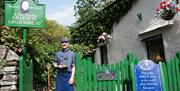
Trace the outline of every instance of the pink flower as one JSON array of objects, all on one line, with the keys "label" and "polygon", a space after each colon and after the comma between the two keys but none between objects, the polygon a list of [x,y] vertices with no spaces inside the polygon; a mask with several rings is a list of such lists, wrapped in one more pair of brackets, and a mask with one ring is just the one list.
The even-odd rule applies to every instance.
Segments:
[{"label": "pink flower", "polygon": [[110,35],[105,32],[104,32],[98,37],[97,42],[103,42],[108,41],[113,38],[112,37],[111,35]]},{"label": "pink flower", "polygon": [[157,14],[158,15],[162,17],[163,16],[164,17],[168,17],[169,15],[173,15],[174,16],[179,10],[180,12],[179,8],[180,9],[176,3],[172,2],[169,0],[165,0],[161,2],[160,1],[159,5],[156,10]]}]

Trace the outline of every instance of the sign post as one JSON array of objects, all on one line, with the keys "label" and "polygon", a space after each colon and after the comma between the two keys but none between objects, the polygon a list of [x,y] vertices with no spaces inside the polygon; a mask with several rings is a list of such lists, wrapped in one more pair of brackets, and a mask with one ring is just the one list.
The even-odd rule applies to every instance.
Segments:
[{"label": "sign post", "polygon": [[[16,27],[21,27],[21,28],[23,32],[23,41],[26,46],[27,37],[27,34],[28,28],[45,28],[45,20],[46,22],[45,15],[45,5],[41,4],[37,4],[34,0],[14,0],[10,1],[6,1],[5,4],[5,26]],[[24,47],[23,50],[23,57],[22,55],[19,59],[19,91],[33,91],[33,77],[32,66],[33,68],[32,59],[31,61],[26,58],[26,47]],[[29,63],[29,65],[27,65],[25,61],[28,61]]]},{"label": "sign post", "polygon": [[138,65],[136,65],[134,66],[135,70],[134,69],[136,84],[136,91],[162,91],[162,85],[161,81],[160,72],[159,65],[154,63],[152,62],[154,61],[148,60],[143,60],[139,62]]}]

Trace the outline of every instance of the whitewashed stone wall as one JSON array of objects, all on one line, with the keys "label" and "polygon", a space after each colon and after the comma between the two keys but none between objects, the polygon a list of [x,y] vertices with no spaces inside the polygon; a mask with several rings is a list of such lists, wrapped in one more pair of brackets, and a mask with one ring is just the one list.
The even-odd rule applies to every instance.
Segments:
[{"label": "whitewashed stone wall", "polygon": [[18,62],[19,56],[14,52],[7,47],[2,45],[0,45],[0,59],[2,59],[6,61],[6,65],[2,66],[4,67],[0,69],[0,91],[17,91],[18,89],[17,85],[18,81]]}]

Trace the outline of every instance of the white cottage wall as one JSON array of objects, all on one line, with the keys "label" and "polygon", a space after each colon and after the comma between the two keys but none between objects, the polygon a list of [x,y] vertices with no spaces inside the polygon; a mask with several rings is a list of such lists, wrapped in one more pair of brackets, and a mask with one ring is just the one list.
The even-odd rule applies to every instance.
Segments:
[{"label": "white cottage wall", "polygon": [[[140,32],[144,31],[148,26],[148,25],[155,15],[156,8],[158,4],[161,0],[136,0],[132,6],[132,7],[126,15],[122,17],[118,23],[114,23],[113,27],[113,31],[112,35],[113,37],[112,41],[108,46],[108,63],[116,63],[118,62],[125,57],[130,52],[134,53],[137,56],[141,59],[147,58],[146,47],[144,43],[141,40],[138,34]],[[141,13],[142,15],[142,20],[141,22],[139,18],[138,20],[137,14],[138,14]]]},{"label": "white cottage wall", "polygon": [[164,47],[166,59],[170,59],[171,58],[179,51],[180,51],[180,11],[179,14],[176,15],[174,19],[175,21],[173,26],[169,27],[162,28],[162,29],[163,33],[162,31],[163,39]]}]

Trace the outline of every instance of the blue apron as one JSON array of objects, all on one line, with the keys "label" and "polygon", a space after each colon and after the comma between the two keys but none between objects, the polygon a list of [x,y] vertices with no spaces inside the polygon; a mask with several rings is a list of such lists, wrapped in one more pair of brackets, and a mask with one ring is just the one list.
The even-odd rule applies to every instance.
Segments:
[{"label": "blue apron", "polygon": [[73,83],[71,86],[68,82],[71,76],[71,72],[67,71],[62,71],[64,72],[59,72],[57,73],[56,84],[56,91],[74,91],[74,88]]}]

